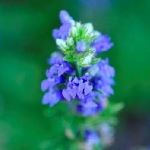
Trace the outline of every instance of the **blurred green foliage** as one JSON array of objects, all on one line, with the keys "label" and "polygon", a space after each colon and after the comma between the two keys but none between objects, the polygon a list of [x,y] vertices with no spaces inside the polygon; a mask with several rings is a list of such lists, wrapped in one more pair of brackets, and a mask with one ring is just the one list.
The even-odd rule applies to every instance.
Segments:
[{"label": "blurred green foliage", "polygon": [[[102,0],[86,0],[88,1],[80,0],[75,1],[71,0],[53,1],[55,0],[43,1],[32,1],[26,0],[22,1],[12,0],[13,1],[5,0],[0,2],[0,66],[0,150],[73,150],[70,140],[67,139],[64,133],[64,128],[68,127],[65,122],[69,121],[74,126],[80,123],[80,117],[77,121],[73,116],[68,115],[69,110],[65,104],[59,104],[55,107],[50,109],[41,105],[41,101],[42,93],[40,89],[41,80],[45,78],[45,69],[48,67],[47,60],[51,52],[57,49],[51,35],[51,30],[59,25],[58,18],[59,11],[62,9],[67,9],[76,20],[82,20],[82,22],[92,22],[97,30],[99,30],[110,35],[115,45],[111,51],[106,54],[110,57],[110,62],[115,67],[117,72],[115,89],[116,93],[111,99],[111,101],[121,101],[125,102],[125,109],[126,111],[150,113],[149,107],[150,103],[150,58],[149,60],[150,52],[150,10],[150,0],[145,0],[141,1],[133,0],[106,0],[108,3],[101,3]],[[74,144],[75,150],[77,145],[78,144]]]}]

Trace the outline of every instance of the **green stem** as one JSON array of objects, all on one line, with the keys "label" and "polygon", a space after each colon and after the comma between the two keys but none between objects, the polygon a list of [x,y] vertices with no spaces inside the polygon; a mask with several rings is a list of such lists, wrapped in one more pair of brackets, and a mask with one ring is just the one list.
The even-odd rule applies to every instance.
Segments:
[{"label": "green stem", "polygon": [[78,77],[82,76],[82,68],[80,66],[76,64],[77,74]]}]

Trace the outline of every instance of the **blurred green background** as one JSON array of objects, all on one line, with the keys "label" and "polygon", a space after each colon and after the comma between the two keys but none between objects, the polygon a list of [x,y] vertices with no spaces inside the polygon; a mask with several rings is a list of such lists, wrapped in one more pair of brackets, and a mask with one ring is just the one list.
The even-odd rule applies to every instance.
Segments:
[{"label": "blurred green background", "polygon": [[150,0],[59,0],[47,0],[43,1],[23,0],[1,0],[0,3],[0,88],[0,150],[73,150],[68,148],[68,144],[63,135],[64,134],[62,122],[68,119],[64,111],[68,112],[65,106],[59,105],[51,109],[41,105],[41,101],[42,93],[40,89],[40,83],[45,77],[45,69],[48,67],[47,60],[52,51],[56,50],[55,43],[51,35],[52,29],[59,26],[59,21],[58,14],[61,9],[66,9],[72,15],[74,19],[84,22],[92,22],[97,30],[101,31],[110,35],[115,45],[106,55],[110,58],[110,62],[116,69],[117,74],[116,79],[115,94],[110,101],[124,101],[125,107],[122,111],[119,118],[120,123],[117,128],[116,141],[113,150],[130,150],[131,146],[142,145],[149,145],[150,143],[150,92],[150,5]]}]

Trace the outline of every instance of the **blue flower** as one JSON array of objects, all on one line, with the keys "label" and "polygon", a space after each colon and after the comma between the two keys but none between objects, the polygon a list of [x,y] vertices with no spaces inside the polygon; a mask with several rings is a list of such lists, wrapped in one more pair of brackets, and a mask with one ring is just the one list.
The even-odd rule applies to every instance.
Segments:
[{"label": "blue flower", "polygon": [[73,24],[74,22],[73,18],[69,15],[67,11],[63,10],[61,11],[60,12],[60,17],[59,15],[60,19],[60,20],[62,24]]},{"label": "blue flower", "polygon": [[61,95],[59,91],[52,89],[51,88],[48,92],[47,91],[43,97],[42,102],[44,104],[48,104],[49,106],[53,106],[58,103],[61,99]]},{"label": "blue flower", "polygon": [[77,111],[83,115],[84,116],[90,116],[94,115],[102,110],[102,109],[101,105],[95,102],[91,101],[88,101],[84,103],[79,103],[81,104],[77,105]]},{"label": "blue flower", "polygon": [[109,65],[109,62],[107,58],[106,60],[104,60],[100,61],[99,65],[99,69],[101,70],[99,77],[100,78],[96,80],[98,81],[94,81],[98,84],[95,84],[95,85],[97,89],[101,89],[102,94],[106,96],[109,96],[113,94],[114,93],[112,87],[111,87],[114,83],[113,77],[115,76],[115,72],[114,68]]},{"label": "blue flower", "polygon": [[59,80],[55,81],[57,80],[53,78],[49,78],[47,79],[42,81],[41,86],[41,88],[43,92],[49,89],[55,87],[53,86],[59,83]]},{"label": "blue flower", "polygon": [[[46,92],[44,96],[43,97],[43,104],[50,104],[48,105],[52,106],[58,102],[63,97],[60,97],[61,93],[61,91],[57,86],[64,83],[65,77],[64,75],[67,74],[71,73],[72,71],[71,65],[69,63],[62,60],[61,54],[55,53],[51,55],[53,56],[51,57],[53,58],[49,59],[49,63],[53,65],[46,71],[46,73],[47,79],[43,80],[41,84],[41,87],[42,91]],[[60,57],[57,57],[58,56]]]},{"label": "blue flower", "polygon": [[53,52],[50,58],[49,57],[48,63],[51,65],[55,64],[59,64],[63,62],[63,58],[62,54],[58,52],[54,52],[54,54]]},{"label": "blue flower", "polygon": [[114,93],[112,86],[114,84],[114,80],[115,72],[114,68],[109,65],[109,61],[108,59],[97,61],[100,60],[96,58],[98,53],[109,50],[113,45],[110,39],[107,35],[103,35],[99,32],[94,30],[92,23],[83,24],[79,22],[75,22],[72,18],[65,10],[60,12],[60,20],[62,24],[59,29],[53,29],[53,36],[56,40],[56,42],[59,48],[64,54],[56,52],[52,54],[50,59],[48,61],[50,68],[46,72],[46,79],[42,81],[41,86],[42,91],[46,92],[43,97],[43,104],[47,104],[51,106],[55,105],[57,103],[61,100],[69,101],[74,102],[75,100],[74,106],[79,113],[84,116],[96,115],[97,113],[102,111],[107,105],[109,96]]},{"label": "blue flower", "polygon": [[104,77],[103,78],[107,77],[105,78],[110,78],[115,76],[115,71],[113,67],[109,65],[109,60],[107,59],[103,60],[101,60],[98,65],[101,71],[100,75]]},{"label": "blue flower", "polygon": [[66,11],[62,10],[60,13],[60,20],[62,24],[59,29],[54,29],[52,35],[53,33],[53,37],[56,39],[61,39],[66,40],[69,35],[70,31],[71,28],[74,23],[74,20],[72,18]]},{"label": "blue flower", "polygon": [[58,63],[51,66],[49,70],[47,70],[46,74],[48,78],[55,77],[59,77],[65,73],[69,72],[67,73],[69,73],[70,70],[71,72],[71,67],[69,63],[68,65],[68,63],[63,61],[62,63]]},{"label": "blue flower", "polygon": [[95,145],[99,143],[100,143],[100,137],[98,133],[99,132],[94,131],[90,129],[86,129],[84,132],[84,134],[85,142],[89,145]]},{"label": "blue flower", "polygon": [[114,93],[112,87],[111,87],[114,83],[113,77],[115,76],[115,72],[114,68],[109,65],[109,63],[108,59],[104,59],[106,60],[101,60],[98,64],[91,66],[88,70],[89,73],[92,77],[93,75],[92,82],[93,80],[94,89],[100,91],[102,96],[108,97],[109,96],[113,94]]},{"label": "blue flower", "polygon": [[76,48],[78,52],[84,52],[86,49],[86,43],[84,41],[81,41],[77,42]]},{"label": "blue flower", "polygon": [[83,100],[85,97],[87,95],[91,92],[93,87],[92,88],[92,84],[91,86],[88,81],[84,81],[81,77],[79,80],[76,76],[75,78],[70,78],[68,84],[67,83],[67,88],[65,89],[63,89],[62,94],[66,100],[67,99],[69,101],[72,99],[76,99],[74,98],[81,100]]},{"label": "blue flower", "polygon": [[107,51],[113,46],[113,42],[112,44],[110,37],[106,35],[101,35],[97,38],[96,38],[92,44],[92,46],[96,51],[97,53]]},{"label": "blue flower", "polygon": [[53,37],[56,39],[61,39],[66,40],[70,32],[71,26],[71,24],[67,23],[63,24],[59,29],[54,29],[52,35],[53,33]]}]

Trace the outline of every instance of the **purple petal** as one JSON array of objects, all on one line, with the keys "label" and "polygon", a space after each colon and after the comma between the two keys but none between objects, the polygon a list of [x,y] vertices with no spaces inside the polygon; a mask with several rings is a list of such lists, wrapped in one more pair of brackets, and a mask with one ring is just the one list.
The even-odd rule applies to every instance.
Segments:
[{"label": "purple petal", "polygon": [[68,91],[70,95],[73,99],[75,99],[77,92],[77,87],[75,86],[73,86],[71,90],[71,88],[68,88]]},{"label": "purple petal", "polygon": [[69,94],[67,89],[64,89],[62,92],[63,97],[67,100],[70,101],[71,100],[71,96]]},{"label": "purple petal", "polygon": [[58,63],[62,63],[63,59],[63,58],[62,54],[58,53],[59,52],[55,52],[53,53],[52,53],[51,57],[48,61],[50,65],[53,65]]},{"label": "purple petal", "polygon": [[112,44],[110,37],[106,35],[101,35],[93,42],[92,46],[96,51],[96,52],[100,53],[99,52],[107,51],[113,46],[113,42]]},{"label": "purple petal", "polygon": [[77,107],[77,111],[81,113],[83,116],[87,116],[94,115],[99,111],[101,110],[101,109],[100,105],[96,104],[95,102],[89,101],[90,102],[83,103],[78,105]]},{"label": "purple petal", "polygon": [[60,76],[67,72],[68,70],[69,72],[69,67],[64,64],[61,64],[59,67],[58,72],[58,76]]},{"label": "purple petal", "polygon": [[84,41],[81,41],[77,42],[76,48],[78,52],[84,52],[86,49],[86,43]]},{"label": "purple petal", "polygon": [[49,83],[48,80],[43,80],[41,84],[41,87],[42,91],[46,91],[49,87]]},{"label": "purple petal", "polygon": [[58,29],[54,29],[52,33],[52,34],[55,40],[56,39],[61,39],[65,40],[68,36],[71,28],[71,24],[66,23],[64,24]]},{"label": "purple petal", "polygon": [[84,92],[86,96],[88,94],[92,91],[93,87],[94,86],[89,85],[87,81],[85,84],[85,87]]},{"label": "purple petal", "polygon": [[84,134],[86,143],[87,143],[91,145],[98,144],[100,142],[100,138],[97,132],[90,130],[85,130],[85,133]]},{"label": "purple petal", "polygon": [[67,11],[64,10],[60,11],[60,17],[59,15],[61,23],[63,24],[70,23],[74,22],[72,18]]},{"label": "purple petal", "polygon": [[102,92],[105,96],[109,96],[114,94],[114,92],[112,88],[110,87],[112,86],[106,85],[102,87]]},{"label": "purple petal", "polygon": [[52,35],[54,39],[58,39],[60,36],[59,29],[55,29],[52,31]]},{"label": "purple petal", "polygon": [[59,102],[60,98],[57,92],[54,92],[54,93],[50,91],[46,93],[45,94],[43,97],[42,103],[45,104],[49,104],[50,106],[54,106],[55,104]]}]

